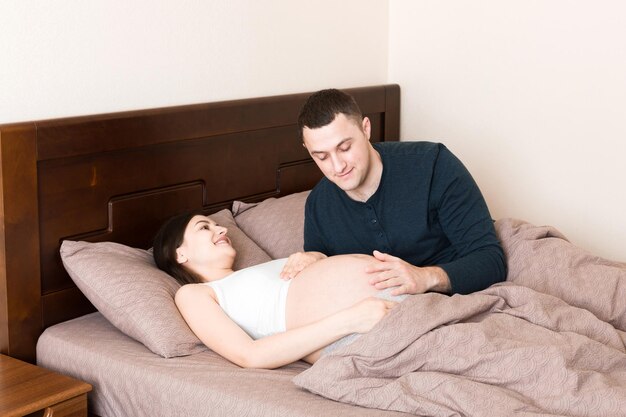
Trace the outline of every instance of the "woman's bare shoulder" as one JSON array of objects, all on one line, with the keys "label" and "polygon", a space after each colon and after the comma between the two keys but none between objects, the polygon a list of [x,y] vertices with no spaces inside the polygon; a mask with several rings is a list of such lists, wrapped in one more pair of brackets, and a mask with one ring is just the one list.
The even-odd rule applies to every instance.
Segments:
[{"label": "woman's bare shoulder", "polygon": [[217,302],[217,298],[214,290],[208,285],[201,283],[196,283],[192,284],[186,284],[180,287],[177,291],[175,295],[175,300],[177,304],[183,303],[188,301],[195,300],[200,297],[210,297],[213,301]]}]

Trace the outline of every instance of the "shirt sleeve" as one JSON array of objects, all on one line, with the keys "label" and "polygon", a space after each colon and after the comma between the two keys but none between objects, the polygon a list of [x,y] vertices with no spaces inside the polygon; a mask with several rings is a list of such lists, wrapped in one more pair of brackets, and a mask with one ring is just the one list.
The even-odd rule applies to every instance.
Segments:
[{"label": "shirt sleeve", "polygon": [[442,145],[434,168],[431,200],[436,206],[439,223],[456,253],[455,260],[439,265],[447,274],[450,280],[453,293],[467,294],[484,289],[493,284],[504,280],[506,276],[506,265],[503,250],[496,236],[494,224],[483,196],[468,170],[464,166],[445,146]]},{"label": "shirt sleeve", "polygon": [[305,206],[304,233],[304,251],[307,252],[313,251],[323,253],[328,256],[328,251],[320,232],[317,222],[318,221],[313,207],[315,203],[316,194],[314,189],[307,198]]}]

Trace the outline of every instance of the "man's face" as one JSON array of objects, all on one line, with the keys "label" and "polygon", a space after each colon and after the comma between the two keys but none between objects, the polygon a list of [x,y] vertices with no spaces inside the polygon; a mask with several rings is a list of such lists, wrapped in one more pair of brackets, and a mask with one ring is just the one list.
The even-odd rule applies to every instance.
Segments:
[{"label": "man's face", "polygon": [[345,192],[359,192],[361,187],[366,183],[371,169],[371,159],[374,152],[369,141],[371,128],[369,119],[364,117],[362,123],[347,117],[343,114],[338,114],[330,124],[316,129],[303,128],[303,141],[305,146],[323,174]]}]

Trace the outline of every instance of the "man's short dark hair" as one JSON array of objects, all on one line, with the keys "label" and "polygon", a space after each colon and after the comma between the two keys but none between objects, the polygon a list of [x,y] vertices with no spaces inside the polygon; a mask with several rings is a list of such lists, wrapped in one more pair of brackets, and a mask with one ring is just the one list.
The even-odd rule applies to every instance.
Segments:
[{"label": "man's short dark hair", "polygon": [[331,123],[338,114],[344,114],[346,117],[351,118],[360,123],[363,117],[361,110],[352,96],[346,93],[336,89],[325,89],[312,94],[307,100],[303,106],[298,117],[298,126],[300,139],[303,139],[302,133],[304,128],[314,129],[322,127]]}]

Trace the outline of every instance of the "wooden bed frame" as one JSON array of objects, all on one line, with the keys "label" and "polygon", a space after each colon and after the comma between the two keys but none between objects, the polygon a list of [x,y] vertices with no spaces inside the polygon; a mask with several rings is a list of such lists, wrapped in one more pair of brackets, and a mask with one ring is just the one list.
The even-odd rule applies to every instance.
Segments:
[{"label": "wooden bed frame", "polygon": [[[0,352],[34,363],[37,340],[45,327],[92,312],[94,308],[72,282],[62,266],[58,250],[62,240],[114,241],[147,249],[159,224],[174,213],[189,209],[203,209],[207,214],[230,206],[233,200],[255,201],[309,189],[321,178],[321,174],[297,138],[296,120],[299,109],[309,93],[279,96],[4,125],[0,127]],[[365,114],[372,120],[372,141],[399,140],[400,88],[395,84],[345,90],[354,96]]]}]

